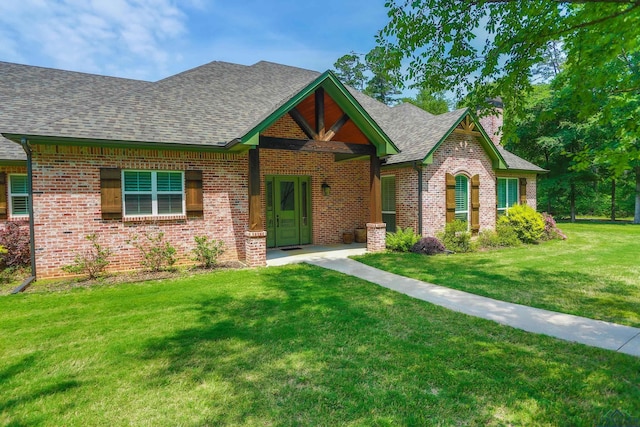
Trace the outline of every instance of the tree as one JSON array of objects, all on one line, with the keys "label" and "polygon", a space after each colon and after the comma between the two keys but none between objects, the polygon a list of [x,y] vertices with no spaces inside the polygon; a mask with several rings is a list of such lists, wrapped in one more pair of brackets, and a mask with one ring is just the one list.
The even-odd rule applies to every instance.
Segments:
[{"label": "tree", "polygon": [[396,100],[396,96],[401,93],[391,77],[381,64],[381,59],[382,51],[374,49],[365,57],[365,62],[363,63],[359,54],[352,52],[341,57],[334,63],[335,73],[342,82],[386,104],[393,104]]},{"label": "tree", "polygon": [[343,83],[352,87],[360,91],[364,90],[364,85],[366,81],[365,72],[367,71],[367,67],[360,59],[359,55],[352,51],[350,54],[342,55],[334,64],[334,71],[337,76]]},{"label": "tree", "polygon": [[422,88],[414,98],[406,97],[401,99],[402,102],[407,102],[417,106],[422,109],[434,115],[438,115],[449,111],[449,104],[446,98],[440,93],[431,93],[427,88]]},{"label": "tree", "polygon": [[536,0],[528,2],[501,0],[478,0],[445,2],[438,0],[387,0],[389,22],[377,35],[378,49],[382,49],[385,67],[396,82],[427,82],[434,91],[455,90],[461,99],[466,92],[470,106],[482,105],[486,99],[501,96],[513,117],[521,116],[524,97],[531,90],[533,67],[544,62],[553,64],[548,55],[551,49],[560,47],[566,56],[565,82],[574,89],[567,105],[575,113],[577,122],[591,120],[593,124],[615,123],[615,138],[610,138],[610,144],[584,145],[582,150],[584,162],[576,158],[576,167],[584,167],[587,157],[596,157],[619,173],[633,169],[638,175],[635,222],[640,223],[640,128],[637,120],[630,121],[628,117],[639,117],[640,75],[638,68],[640,25],[640,0],[598,1],[554,1]]}]

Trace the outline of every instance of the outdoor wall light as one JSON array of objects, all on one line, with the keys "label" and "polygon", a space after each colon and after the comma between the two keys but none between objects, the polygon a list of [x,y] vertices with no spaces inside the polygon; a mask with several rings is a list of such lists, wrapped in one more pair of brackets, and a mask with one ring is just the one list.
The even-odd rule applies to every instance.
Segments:
[{"label": "outdoor wall light", "polygon": [[321,185],[322,191],[324,196],[328,196],[330,195],[331,187],[325,182]]}]

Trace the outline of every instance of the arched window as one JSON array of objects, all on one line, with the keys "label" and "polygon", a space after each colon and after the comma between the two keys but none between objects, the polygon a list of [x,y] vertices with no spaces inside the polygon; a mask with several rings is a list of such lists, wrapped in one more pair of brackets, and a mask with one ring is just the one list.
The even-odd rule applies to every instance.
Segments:
[{"label": "arched window", "polygon": [[469,179],[464,175],[457,175],[455,178],[455,199],[456,203],[455,212],[455,219],[467,222],[469,221]]}]

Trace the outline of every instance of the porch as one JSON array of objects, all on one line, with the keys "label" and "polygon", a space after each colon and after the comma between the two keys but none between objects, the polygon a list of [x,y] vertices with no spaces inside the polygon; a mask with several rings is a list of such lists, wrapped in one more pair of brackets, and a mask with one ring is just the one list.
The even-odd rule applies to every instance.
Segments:
[{"label": "porch", "polygon": [[356,255],[361,255],[365,253],[367,248],[366,243],[354,243],[350,244],[314,245],[304,245],[288,248],[277,248],[267,249],[266,257],[267,261],[267,266],[278,266],[303,262],[321,259],[338,259]]}]

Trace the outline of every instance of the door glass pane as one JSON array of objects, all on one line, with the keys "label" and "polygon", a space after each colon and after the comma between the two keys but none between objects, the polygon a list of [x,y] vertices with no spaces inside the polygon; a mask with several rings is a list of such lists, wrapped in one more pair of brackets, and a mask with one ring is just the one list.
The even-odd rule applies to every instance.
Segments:
[{"label": "door glass pane", "polygon": [[265,192],[266,202],[265,200],[267,210],[270,211],[273,209],[273,185],[272,181],[267,181],[265,185]]},{"label": "door glass pane", "polygon": [[281,181],[280,184],[280,203],[282,211],[291,211],[295,210],[294,182],[288,181]]},{"label": "door glass pane", "polygon": [[307,201],[308,203],[307,196],[307,182],[303,181],[301,184],[301,222],[304,227],[308,224],[308,210]]}]

